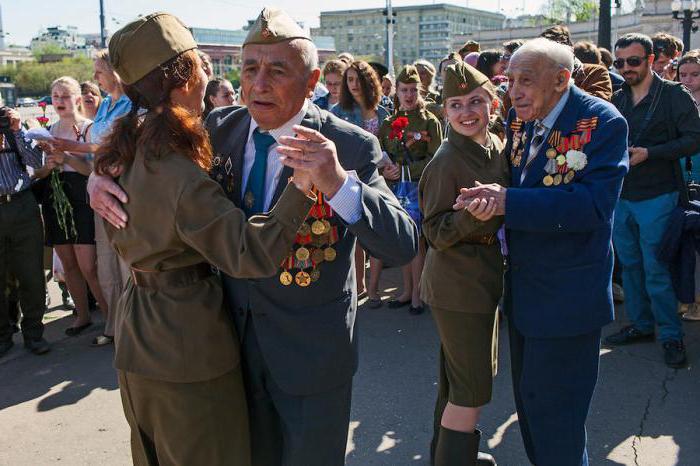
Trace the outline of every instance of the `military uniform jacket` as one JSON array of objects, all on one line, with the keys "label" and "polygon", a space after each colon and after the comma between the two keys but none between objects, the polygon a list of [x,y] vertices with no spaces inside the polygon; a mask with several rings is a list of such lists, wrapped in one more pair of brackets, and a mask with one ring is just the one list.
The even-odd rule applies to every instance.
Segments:
[{"label": "military uniform jacket", "polygon": [[[440,122],[432,113],[425,109],[419,108],[408,112],[400,110],[390,117],[384,120],[380,128],[378,136],[382,149],[391,155],[394,162],[403,163],[409,167],[411,180],[415,182],[419,180],[424,168],[440,146],[442,139],[442,131]],[[405,154],[398,141],[391,138],[392,124],[399,117],[408,117],[408,125],[404,131],[403,141],[408,150],[409,156]]]},{"label": "military uniform jacket", "polygon": [[[338,254],[334,261],[320,263],[320,279],[304,289],[294,284],[286,286],[280,282],[279,272],[268,278],[246,280],[224,277],[225,294],[238,331],[242,336],[248,319],[252,320],[262,353],[276,383],[287,393],[295,395],[308,395],[322,392],[349,383],[357,367],[357,356],[353,335],[357,302],[354,263],[355,238],[373,256],[395,265],[407,264],[416,254],[418,237],[416,226],[388,188],[375,168],[382,155],[377,139],[369,133],[310,104],[301,125],[317,130],[335,143],[339,160],[344,169],[356,171],[361,184],[362,218],[353,225],[347,225],[336,215],[330,219],[332,226],[337,227],[338,241],[333,245]],[[248,109],[229,107],[214,110],[206,121],[214,149],[221,162],[213,171],[212,176],[221,182],[232,202],[239,206],[241,202],[241,181],[245,145],[247,141],[251,119]],[[279,180],[285,180],[292,175],[292,170],[285,167]],[[279,201],[274,196],[272,205]]]},{"label": "military uniform jacket", "polygon": [[452,311],[483,313],[493,313],[502,294],[503,274],[503,262],[498,242],[488,245],[470,243],[468,239],[478,236],[495,235],[502,223],[503,217],[496,217],[486,222],[479,221],[466,210],[454,211],[452,207],[461,188],[474,186],[476,181],[507,186],[509,181],[509,166],[502,152],[503,144],[496,135],[489,133],[490,141],[489,147],[485,147],[449,128],[447,137],[426,167],[419,184],[419,200],[424,217],[422,232],[429,246],[421,282],[421,297],[428,305]]},{"label": "military uniform jacket", "polygon": [[[505,289],[506,310],[519,332],[528,337],[544,338],[574,336],[591,332],[610,322],[613,317],[611,282],[613,263],[612,238],[613,214],[629,164],[627,149],[627,123],[613,105],[572,86],[569,97],[551,132],[530,164],[522,183],[521,177],[535,124],[519,121],[511,109],[506,129],[508,139],[505,152],[511,163],[511,186],[507,193],[505,220],[510,260]],[[550,160],[554,160],[555,175],[548,174]]]},{"label": "military uniform jacket", "polygon": [[[133,164],[125,170],[118,181],[130,198],[124,207],[129,217],[128,227],[118,230],[110,227],[107,232],[111,243],[123,260],[132,268],[145,271],[167,271],[207,262],[234,276],[245,277],[265,276],[275,273],[277,266],[293,241],[296,230],[305,218],[313,202],[291,184],[269,217],[255,216],[247,222],[244,213],[229,202],[218,184],[190,160],[178,154],[171,154],[158,158],[149,157],[147,169],[143,162],[143,153],[139,152]],[[173,382],[193,382],[213,379],[237,367],[239,363],[239,349],[230,320],[225,311],[220,277],[213,275],[190,285],[157,289],[137,287],[130,277],[118,305],[115,368],[158,380]]]}]

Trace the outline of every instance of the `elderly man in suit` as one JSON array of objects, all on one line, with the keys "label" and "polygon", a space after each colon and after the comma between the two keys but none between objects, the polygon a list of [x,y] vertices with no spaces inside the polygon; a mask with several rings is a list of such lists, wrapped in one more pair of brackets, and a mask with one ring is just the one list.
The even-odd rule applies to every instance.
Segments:
[{"label": "elderly man in suit", "polygon": [[462,190],[454,208],[467,208],[480,220],[503,214],[510,265],[506,273],[505,302],[509,325],[513,387],[522,436],[530,462],[539,466],[572,466],[587,465],[585,422],[597,379],[601,328],[613,319],[611,283],[613,256],[611,245],[613,212],[619,197],[623,178],[628,170],[626,121],[611,104],[586,94],[571,83],[574,58],[571,48],[540,37],[517,49],[507,69],[513,106],[508,119],[506,153],[511,163],[511,188],[490,184]]},{"label": "elderly man in suit", "polygon": [[[343,464],[348,430],[352,377],[358,365],[354,331],[357,302],[354,261],[356,240],[375,257],[399,266],[410,262],[417,251],[418,235],[416,227],[378,174],[376,167],[382,156],[378,140],[370,134],[329,114],[309,101],[320,74],[316,48],[306,33],[284,12],[266,7],[253,25],[243,45],[241,83],[248,107],[227,107],[213,110],[205,122],[214,150],[212,177],[217,180],[232,201],[249,215],[268,211],[276,202],[296,167],[306,171],[313,182],[319,199],[298,234],[297,242],[275,276],[253,280],[223,277],[226,296],[241,343],[248,403],[254,466],[330,466]],[[124,225],[125,217],[109,192],[122,196],[109,180],[93,178],[91,185],[92,206],[115,224]]]}]

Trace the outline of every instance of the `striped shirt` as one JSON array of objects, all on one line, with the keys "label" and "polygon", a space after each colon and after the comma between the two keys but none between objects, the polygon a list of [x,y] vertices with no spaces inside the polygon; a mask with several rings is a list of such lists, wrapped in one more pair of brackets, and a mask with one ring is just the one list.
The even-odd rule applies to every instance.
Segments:
[{"label": "striped shirt", "polygon": [[[4,195],[13,194],[29,188],[31,183],[30,176],[24,167],[40,168],[42,165],[42,151],[37,147],[33,148],[31,144],[24,139],[24,130],[18,130],[14,135],[19,154],[12,152],[4,152],[0,153],[0,195]],[[4,148],[10,147],[7,141],[5,141]],[[21,159],[21,165],[18,158],[18,154]]]}]

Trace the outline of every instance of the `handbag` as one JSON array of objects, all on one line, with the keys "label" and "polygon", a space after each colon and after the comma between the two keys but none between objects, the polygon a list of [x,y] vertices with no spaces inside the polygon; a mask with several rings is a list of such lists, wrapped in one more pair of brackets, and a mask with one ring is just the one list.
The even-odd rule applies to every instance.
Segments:
[{"label": "handbag", "polygon": [[411,218],[416,224],[420,231],[420,227],[422,220],[422,215],[419,208],[418,191],[418,182],[412,182],[409,167],[406,165],[401,165],[401,178],[399,182],[394,185],[393,191],[398,200],[401,205],[407,212]]}]

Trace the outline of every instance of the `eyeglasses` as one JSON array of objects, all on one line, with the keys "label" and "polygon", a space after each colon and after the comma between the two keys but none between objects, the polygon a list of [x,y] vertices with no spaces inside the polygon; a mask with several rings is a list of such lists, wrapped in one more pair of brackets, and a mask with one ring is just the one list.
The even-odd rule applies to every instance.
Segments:
[{"label": "eyeglasses", "polygon": [[632,56],[625,59],[621,58],[614,60],[613,65],[616,69],[622,69],[626,63],[631,67],[639,67],[645,60],[648,56],[641,57],[637,56]]}]

